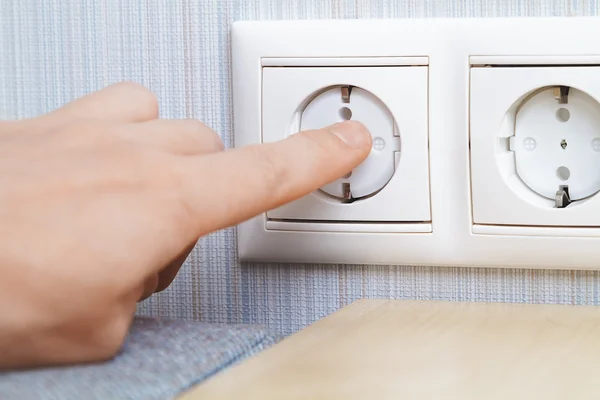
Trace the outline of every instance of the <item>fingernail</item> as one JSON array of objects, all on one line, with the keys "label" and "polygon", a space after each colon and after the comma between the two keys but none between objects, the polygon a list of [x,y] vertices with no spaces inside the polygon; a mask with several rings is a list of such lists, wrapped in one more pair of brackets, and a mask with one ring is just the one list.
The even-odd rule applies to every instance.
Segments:
[{"label": "fingernail", "polygon": [[330,127],[331,131],[350,147],[357,148],[362,148],[370,145],[371,139],[370,133],[364,125],[355,121],[346,121],[334,125]]}]

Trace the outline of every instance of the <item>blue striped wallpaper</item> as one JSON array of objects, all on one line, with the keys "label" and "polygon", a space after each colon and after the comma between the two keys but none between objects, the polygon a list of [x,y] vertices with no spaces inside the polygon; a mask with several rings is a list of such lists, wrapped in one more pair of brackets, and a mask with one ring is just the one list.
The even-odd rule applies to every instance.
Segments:
[{"label": "blue striped wallpaper", "polygon": [[[200,118],[220,134],[228,146],[232,145],[229,28],[233,20],[254,19],[364,18],[596,15],[600,3],[595,0],[289,0],[0,0],[0,118],[16,118],[36,115],[55,108],[72,99],[116,81],[129,80],[140,82],[154,91],[160,99],[162,118]],[[359,298],[439,299],[461,301],[528,302],[599,304],[600,274],[595,272],[546,271],[450,268],[419,268],[408,266],[241,265],[236,258],[236,238],[232,228],[202,239],[170,289],[142,304],[139,313],[220,322],[265,323],[285,334],[289,334]]]}]

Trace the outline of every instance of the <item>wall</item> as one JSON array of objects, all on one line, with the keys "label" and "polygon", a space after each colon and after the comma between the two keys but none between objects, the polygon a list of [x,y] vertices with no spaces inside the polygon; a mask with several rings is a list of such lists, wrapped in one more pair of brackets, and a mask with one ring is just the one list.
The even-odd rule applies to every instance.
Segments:
[{"label": "wall", "polygon": [[[160,98],[162,118],[199,118],[220,134],[228,146],[232,145],[229,34],[230,21],[248,19],[364,18],[597,15],[600,1],[518,0],[287,0],[103,0],[0,0],[0,118],[19,118],[43,113],[83,94],[120,80],[134,80],[152,89]],[[202,239],[170,289],[140,305],[140,313],[219,322],[266,323],[287,335],[359,298],[372,297],[407,299],[440,299],[458,301],[526,302],[598,304],[600,274],[594,272],[545,271],[450,268],[418,268],[407,266],[241,265],[236,258],[235,230],[229,229]]]}]

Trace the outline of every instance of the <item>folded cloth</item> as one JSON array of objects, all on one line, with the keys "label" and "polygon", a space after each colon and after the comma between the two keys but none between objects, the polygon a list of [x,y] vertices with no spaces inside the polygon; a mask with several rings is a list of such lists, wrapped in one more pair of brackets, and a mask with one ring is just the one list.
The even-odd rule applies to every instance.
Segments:
[{"label": "folded cloth", "polygon": [[25,399],[55,400],[88,399],[117,400],[121,399],[136,400],[163,400],[175,398],[190,387],[203,381],[227,367],[276,343],[280,337],[260,326],[212,324],[183,320],[163,320],[137,316],[120,354],[112,360],[103,363],[13,372],[0,373],[0,400]]}]

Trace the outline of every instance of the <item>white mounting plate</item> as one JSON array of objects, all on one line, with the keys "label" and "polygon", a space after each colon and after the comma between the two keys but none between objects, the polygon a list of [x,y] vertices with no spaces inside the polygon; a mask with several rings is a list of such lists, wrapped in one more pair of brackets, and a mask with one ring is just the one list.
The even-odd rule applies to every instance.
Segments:
[{"label": "white mounting plate", "polygon": [[[492,19],[451,19],[264,21],[234,23],[232,39],[234,120],[236,147],[260,143],[263,139],[262,108],[263,67],[324,67],[428,65],[428,109],[431,228],[399,233],[385,224],[368,223],[358,224],[349,232],[344,223],[313,223],[268,220],[265,213],[238,226],[238,248],[241,261],[361,264],[550,268],[557,269],[600,269],[600,226],[590,226],[572,225],[568,218],[558,218],[559,226],[543,226],[531,220],[511,220],[510,213],[498,212],[493,223],[474,224],[472,192],[486,190],[479,185],[496,188],[506,184],[496,177],[483,182],[471,170],[471,162],[485,163],[484,170],[494,171],[498,164],[493,157],[485,161],[472,145],[480,143],[484,153],[500,134],[493,129],[470,132],[470,123],[482,116],[470,114],[471,77],[472,67],[488,66],[492,70],[499,67],[554,68],[600,65],[600,49],[596,43],[600,33],[600,18],[496,18]],[[507,197],[495,199],[507,210],[523,199]],[[589,201],[585,207],[590,214],[600,215],[600,201]],[[488,207],[489,196],[475,198],[475,209]],[[502,213],[510,217],[503,221]],[[400,91],[401,96],[412,95]]]},{"label": "white mounting plate", "polygon": [[[552,208],[553,201],[543,198],[525,186],[522,180],[516,175],[514,153],[500,148],[498,137],[507,137],[515,134],[513,127],[502,130],[506,113],[516,100],[540,87],[555,84],[560,84],[584,90],[593,98],[600,99],[600,67],[588,66],[576,67],[519,67],[473,68],[471,74],[471,151],[474,217],[475,223],[497,225],[534,226],[571,226],[600,227],[600,196],[595,196],[565,209]],[[547,121],[555,119],[554,110],[560,108],[557,102],[556,107],[549,110],[548,117],[539,123],[539,135],[550,135],[544,128]],[[580,156],[588,166],[590,175],[595,170],[599,174],[598,163],[586,159],[587,153]],[[586,133],[577,126],[576,129],[580,131],[564,137],[570,141],[577,139],[577,135]],[[509,168],[498,168],[498,163],[510,163]],[[559,148],[558,140],[555,147]]]},{"label": "white mounting plate", "polygon": [[[385,187],[375,196],[349,204],[343,204],[327,197],[322,193],[314,193],[267,213],[268,219],[318,221],[345,221],[344,225],[350,232],[361,228],[362,224],[352,224],[347,221],[395,223],[397,232],[421,231],[419,224],[427,224],[427,230],[431,231],[427,137],[427,66],[387,66],[383,67],[312,67],[264,68],[262,76],[262,142],[271,142],[283,139],[291,134],[292,117],[302,102],[311,96],[315,90],[319,90],[336,83],[350,84],[370,91],[388,107],[399,127],[401,146],[395,173]],[[412,95],[404,96],[397,91],[401,88]],[[411,193],[406,193],[408,187]]]}]

